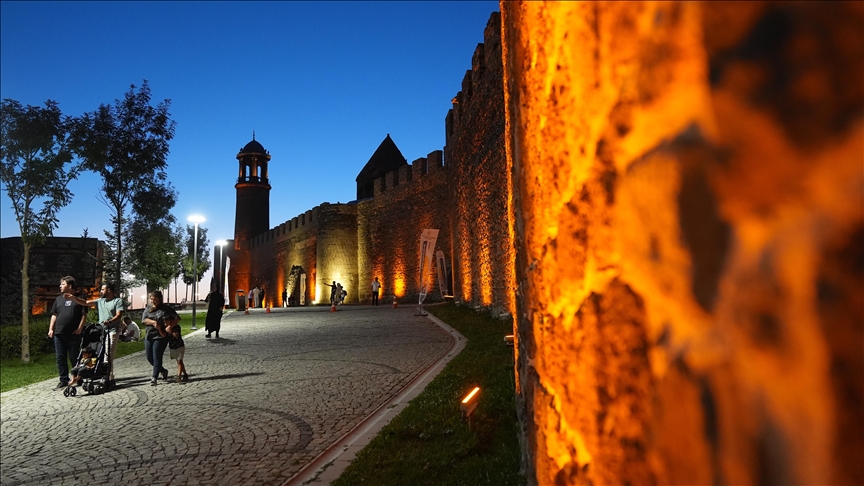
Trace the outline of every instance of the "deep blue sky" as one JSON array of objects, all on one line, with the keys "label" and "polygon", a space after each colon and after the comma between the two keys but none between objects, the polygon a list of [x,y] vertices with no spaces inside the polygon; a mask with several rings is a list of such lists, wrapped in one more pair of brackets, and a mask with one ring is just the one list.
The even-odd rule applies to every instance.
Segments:
[{"label": "deep blue sky", "polygon": [[[466,71],[491,13],[499,10],[498,2],[17,2],[2,1],[0,9],[0,96],[39,106],[47,99],[57,100],[63,113],[76,116],[123,97],[130,85],[149,80],[154,105],[167,97],[177,132],[170,146],[168,174],[180,197],[173,213],[181,223],[192,213],[204,214],[210,242],[233,237],[237,153],[253,136],[271,153],[271,228],[323,202],[346,202],[356,198],[356,176],[388,132],[409,162],[444,147],[444,119]],[[61,211],[56,236],[79,236],[87,227],[91,236],[103,238],[102,230],[109,227],[109,211],[98,199],[99,177],[87,174],[72,184],[73,202]],[[20,235],[5,189],[0,202],[3,237]]]}]

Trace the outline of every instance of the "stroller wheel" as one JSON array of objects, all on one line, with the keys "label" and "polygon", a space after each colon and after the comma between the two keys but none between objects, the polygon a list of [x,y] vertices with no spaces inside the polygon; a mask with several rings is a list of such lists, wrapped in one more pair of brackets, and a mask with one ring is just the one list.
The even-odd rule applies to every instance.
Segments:
[{"label": "stroller wheel", "polygon": [[[63,392],[64,397],[66,397],[70,396],[70,387],[67,387]],[[74,388],[71,389],[74,390]]]},{"label": "stroller wheel", "polygon": [[76,387],[75,389],[74,387],[69,390],[69,396],[73,396],[73,397],[77,395]]}]

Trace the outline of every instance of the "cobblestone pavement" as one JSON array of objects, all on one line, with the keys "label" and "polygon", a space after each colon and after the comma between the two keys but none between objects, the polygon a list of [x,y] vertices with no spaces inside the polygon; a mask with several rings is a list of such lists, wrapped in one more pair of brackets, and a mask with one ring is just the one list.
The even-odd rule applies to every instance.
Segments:
[{"label": "cobblestone pavement", "polygon": [[[54,379],[2,394],[0,401],[0,482],[3,486],[48,484],[55,485],[106,484],[193,484],[281,485],[403,388],[447,351],[453,339],[426,317],[415,316],[416,308],[349,306],[330,313],[328,308],[273,309],[270,314],[256,308],[251,314],[233,313],[224,318],[219,339],[206,339],[203,330],[186,336],[186,365],[192,381],[186,384],[160,382],[155,388],[149,384],[150,368],[142,352],[115,360],[118,389],[99,395],[89,395],[79,388],[79,396],[65,398],[60,390],[52,390]],[[165,351],[166,367],[176,374],[176,366]],[[182,325],[191,326],[191,316],[183,316]]]}]

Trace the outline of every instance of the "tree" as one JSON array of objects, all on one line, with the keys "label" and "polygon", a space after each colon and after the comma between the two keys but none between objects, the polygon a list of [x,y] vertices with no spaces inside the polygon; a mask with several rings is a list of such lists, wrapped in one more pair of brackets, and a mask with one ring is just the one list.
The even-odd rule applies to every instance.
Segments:
[{"label": "tree", "polygon": [[[195,284],[195,270],[194,261],[195,249],[193,248],[194,240],[194,226],[187,224],[186,229],[187,236],[185,252],[182,261],[182,276],[183,282],[187,285]],[[209,242],[207,236],[207,229],[199,226],[198,231],[197,254],[197,279],[199,283],[204,273],[210,268],[211,264],[209,257],[210,252],[209,247]],[[192,298],[195,299],[198,297],[193,295]]]},{"label": "tree", "polygon": [[86,168],[98,173],[102,178],[101,196],[103,202],[110,210],[113,233],[109,239],[116,259],[109,268],[113,278],[123,290],[124,259],[128,255],[124,250],[122,238],[129,217],[128,213],[135,196],[148,184],[140,184],[144,179],[161,183],[166,180],[167,157],[169,150],[169,141],[174,137],[175,125],[168,111],[170,100],[164,100],[155,107],[151,106],[151,91],[145,79],[136,93],[135,85],[131,85],[123,100],[115,100],[115,105],[100,105],[96,111],[84,115],[73,131],[74,147],[84,162]]},{"label": "tree", "polygon": [[154,290],[166,288],[177,273],[178,269],[176,255],[182,254],[183,240],[183,231],[170,211],[176,203],[177,194],[170,184],[162,185],[153,180],[142,182],[143,186],[135,196],[132,207],[135,216],[128,226],[129,246],[132,250],[130,271],[146,283],[148,293]]},{"label": "tree", "polygon": [[52,235],[57,226],[57,213],[71,201],[72,194],[68,189],[69,182],[77,178],[81,165],[72,163],[73,157],[68,145],[70,118],[63,116],[56,101],[48,100],[43,107],[29,105],[25,107],[15,100],[5,99],[0,104],[0,158],[2,162],[0,178],[12,202],[12,207],[18,222],[23,246],[23,259],[21,272],[22,300],[22,362],[29,363],[29,318],[30,314],[29,281],[30,249]]}]

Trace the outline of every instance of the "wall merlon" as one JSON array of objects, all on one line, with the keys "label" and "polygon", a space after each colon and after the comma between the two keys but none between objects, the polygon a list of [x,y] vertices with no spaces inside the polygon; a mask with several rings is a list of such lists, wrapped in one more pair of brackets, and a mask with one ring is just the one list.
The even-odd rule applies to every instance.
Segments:
[{"label": "wall merlon", "polygon": [[472,70],[475,74],[475,83],[481,78],[483,73],[485,69],[486,62],[484,44],[480,43],[475,49],[472,59]]},{"label": "wall merlon", "polygon": [[427,173],[428,173],[427,159],[422,157],[417,159],[412,162],[412,170],[414,179],[418,179]]},{"label": "wall merlon", "polygon": [[440,150],[435,150],[427,155],[427,169],[429,173],[437,172],[443,168],[443,152]]},{"label": "wall merlon", "polygon": [[460,99],[460,104],[469,101],[472,95],[472,79],[473,75],[471,70],[466,70],[465,74],[462,81],[462,99]]},{"label": "wall merlon", "polygon": [[385,174],[384,179],[385,177],[385,182],[386,190],[390,190],[394,188],[395,186],[394,182],[395,178],[393,172],[389,172]]}]

